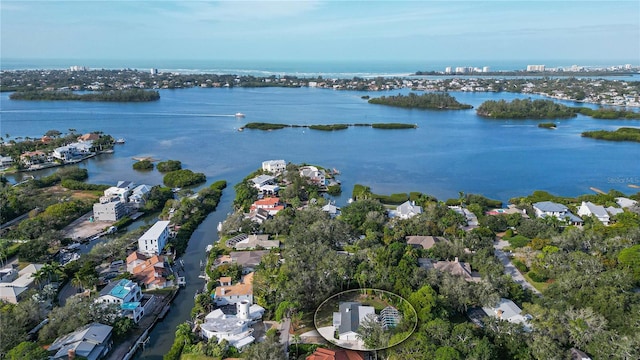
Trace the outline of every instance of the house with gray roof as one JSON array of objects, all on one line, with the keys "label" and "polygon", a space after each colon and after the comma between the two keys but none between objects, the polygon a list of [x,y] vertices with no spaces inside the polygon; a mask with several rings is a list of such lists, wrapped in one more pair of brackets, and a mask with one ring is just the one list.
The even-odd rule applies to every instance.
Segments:
[{"label": "house with gray roof", "polygon": [[416,205],[414,201],[407,201],[402,204],[398,206],[395,210],[390,212],[391,217],[397,217],[401,219],[408,219],[414,216],[421,214],[423,210],[421,206]]},{"label": "house with gray roof", "polygon": [[97,360],[101,359],[111,350],[112,342],[112,327],[110,326],[98,323],[93,323],[84,326],[77,330],[71,333],[58,338],[50,345],[48,349],[51,355],[48,359],[68,359],[73,356],[81,357],[90,360]]},{"label": "house with gray roof", "polygon": [[590,202],[584,202],[584,200],[578,210],[578,215],[583,216],[594,216],[601,222],[605,225],[609,225],[610,217],[609,215],[603,206],[597,205]]},{"label": "house with gray roof", "polygon": [[623,208],[629,208],[634,206],[637,205],[637,201],[624,197],[617,197],[615,199],[618,205]]},{"label": "house with gray roof", "polygon": [[570,212],[567,206],[549,201],[545,201],[541,202],[533,203],[533,208],[537,217],[542,218],[548,216],[552,216],[569,223],[573,225],[582,225],[583,223],[582,219]]},{"label": "house with gray roof", "polygon": [[339,312],[333,312],[333,327],[338,330],[340,340],[357,340],[357,331],[362,321],[369,317],[377,318],[374,307],[368,306],[364,306],[360,303],[356,302],[343,302],[339,304]]},{"label": "house with gray roof", "polygon": [[522,311],[514,302],[510,300],[505,298],[501,298],[499,302],[495,306],[491,307],[483,307],[484,312],[489,316],[513,323],[522,324],[525,328],[530,330],[531,328],[528,322],[530,315],[522,315]]}]

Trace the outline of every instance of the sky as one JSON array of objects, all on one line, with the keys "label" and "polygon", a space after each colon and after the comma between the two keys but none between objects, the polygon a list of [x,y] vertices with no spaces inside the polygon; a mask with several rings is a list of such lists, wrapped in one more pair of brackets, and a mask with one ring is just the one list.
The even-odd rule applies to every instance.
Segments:
[{"label": "sky", "polygon": [[585,61],[640,64],[640,1],[391,1],[152,1],[19,1],[1,0],[0,5],[0,57],[16,59],[152,59],[316,61],[431,61],[483,59],[518,60],[581,60]]}]

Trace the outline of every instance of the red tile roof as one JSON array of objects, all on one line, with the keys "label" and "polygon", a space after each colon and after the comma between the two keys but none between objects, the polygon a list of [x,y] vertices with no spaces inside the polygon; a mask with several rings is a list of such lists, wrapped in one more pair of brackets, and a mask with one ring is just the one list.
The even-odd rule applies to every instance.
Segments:
[{"label": "red tile roof", "polygon": [[364,356],[359,352],[351,350],[339,349],[341,350],[333,350],[322,348],[317,348],[315,352],[307,357],[306,360],[364,360]]}]

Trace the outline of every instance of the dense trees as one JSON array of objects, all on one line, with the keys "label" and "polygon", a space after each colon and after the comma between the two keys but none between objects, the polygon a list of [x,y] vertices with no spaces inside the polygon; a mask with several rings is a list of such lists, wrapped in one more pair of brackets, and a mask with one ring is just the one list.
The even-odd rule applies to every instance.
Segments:
[{"label": "dense trees", "polygon": [[154,166],[154,165],[150,160],[146,159],[135,162],[132,166],[134,170],[143,171],[148,171],[153,170]]},{"label": "dense trees", "polygon": [[181,187],[193,185],[201,183],[206,181],[206,176],[202,173],[195,173],[190,170],[175,170],[177,171],[172,171],[166,174],[163,179],[164,184],[170,187]]},{"label": "dense trees", "polygon": [[398,107],[411,108],[447,110],[472,109],[471,105],[459,103],[456,99],[447,93],[426,93],[419,95],[410,92],[408,95],[399,94],[395,96],[381,96],[383,97],[369,99],[368,102],[372,104],[380,104]]},{"label": "dense trees", "polygon": [[492,100],[486,101],[477,109],[477,114],[480,116],[498,119],[546,119],[565,118],[576,117],[575,111],[570,107],[556,103],[550,100],[515,99],[510,102],[503,100],[496,101]]},{"label": "dense trees", "polygon": [[71,91],[18,91],[11,94],[9,99],[16,100],[64,100],[87,101],[122,102],[146,102],[159,100],[160,96],[158,91],[153,91],[137,89],[129,89],[125,90],[113,90],[94,93],[78,94]]},{"label": "dense trees", "polygon": [[598,139],[614,141],[627,141],[640,142],[640,129],[635,128],[621,127],[614,131],[600,130],[592,131],[588,131],[582,132],[581,136],[591,138]]},{"label": "dense trees", "polygon": [[182,168],[182,164],[180,161],[174,160],[169,160],[165,161],[162,161],[157,164],[157,168],[159,172],[164,173],[179,170],[183,169]]}]

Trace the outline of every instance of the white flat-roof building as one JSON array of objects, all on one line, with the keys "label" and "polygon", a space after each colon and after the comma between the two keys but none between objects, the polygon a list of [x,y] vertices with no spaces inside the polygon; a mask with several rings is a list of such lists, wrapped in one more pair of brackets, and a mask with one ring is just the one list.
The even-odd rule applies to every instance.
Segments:
[{"label": "white flat-roof building", "polygon": [[169,236],[168,224],[171,222],[167,221],[158,221],[148,230],[139,238],[138,242],[139,252],[140,252],[146,255],[159,255],[162,251],[166,244]]},{"label": "white flat-roof building", "polygon": [[101,203],[95,203],[93,206],[93,215],[95,221],[116,221],[120,219],[126,215],[127,211],[126,207],[122,202],[116,201]]}]

